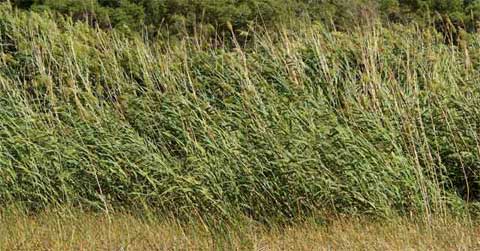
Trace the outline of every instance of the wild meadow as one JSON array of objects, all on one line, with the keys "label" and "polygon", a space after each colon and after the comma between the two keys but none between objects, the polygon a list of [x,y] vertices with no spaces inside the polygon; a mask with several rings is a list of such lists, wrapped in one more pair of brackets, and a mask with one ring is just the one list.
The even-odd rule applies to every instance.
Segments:
[{"label": "wild meadow", "polygon": [[[24,213],[0,213],[0,222],[14,222],[8,215],[15,215],[17,224],[4,224],[0,231],[28,241],[25,222],[38,227],[39,246],[27,246],[47,250],[72,248],[67,242],[57,245],[46,244],[42,226],[64,225],[60,219],[41,226],[42,218],[31,220],[30,216],[54,209],[98,215],[84,221],[94,226],[99,213],[119,232],[125,224],[137,222],[137,217],[130,218],[129,214],[173,220],[178,223],[144,224],[153,233],[162,226],[173,226],[168,238],[184,231],[174,227],[196,221],[200,231],[223,231],[225,225],[254,224],[272,244],[285,232],[278,227],[307,224],[298,231],[329,225],[330,219],[365,218],[389,222],[405,218],[414,219],[427,227],[438,223],[459,228],[439,227],[443,232],[455,237],[462,246],[447,243],[439,248],[479,247],[476,219],[480,206],[480,35],[461,33],[457,43],[446,42],[445,35],[431,27],[380,23],[375,20],[346,32],[329,29],[318,23],[304,23],[295,29],[279,26],[274,33],[259,26],[241,34],[233,32],[223,40],[212,40],[200,32],[188,37],[152,41],[140,35],[101,29],[52,14],[18,11],[6,2],[0,5],[0,206]],[[360,233],[354,229],[385,227],[386,238],[399,242],[390,249],[404,248],[394,234],[407,233],[416,226],[399,220],[397,233],[395,225],[352,223],[351,233]],[[239,227],[247,236],[232,236],[237,249],[244,247],[240,238],[258,244],[255,232]],[[342,249],[373,247],[386,248],[374,240],[352,247],[341,241],[330,247]],[[108,242],[80,246],[78,239],[66,237],[78,248],[95,249]],[[223,249],[211,244],[212,239],[201,237],[196,239],[201,247]],[[188,246],[150,246],[150,250],[194,249]],[[310,232],[312,237],[330,238],[325,229]],[[271,250],[287,250],[294,246],[280,246]],[[457,217],[469,223],[450,223]],[[361,239],[353,234],[343,241]],[[15,249],[5,240],[4,249]]]}]

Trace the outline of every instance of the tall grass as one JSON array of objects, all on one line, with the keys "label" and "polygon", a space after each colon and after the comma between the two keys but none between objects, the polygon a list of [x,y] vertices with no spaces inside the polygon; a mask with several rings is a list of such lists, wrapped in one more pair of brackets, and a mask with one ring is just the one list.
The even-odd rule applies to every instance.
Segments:
[{"label": "tall grass", "polygon": [[151,209],[181,217],[193,214],[229,219],[244,216],[263,221],[293,219],[320,212],[331,213],[366,214],[381,216],[416,213],[429,218],[432,214],[469,211],[480,197],[480,164],[479,129],[480,116],[479,37],[474,33],[458,46],[446,45],[440,34],[412,26],[384,26],[376,24],[348,33],[330,32],[318,26],[306,26],[294,31],[285,29],[275,33],[256,32],[248,46],[210,46],[199,38],[189,38],[175,42],[146,42],[140,37],[127,37],[119,33],[94,29],[84,24],[37,14],[14,11],[8,4],[0,4],[0,200],[2,204],[19,203],[31,209],[68,205],[92,210]]}]

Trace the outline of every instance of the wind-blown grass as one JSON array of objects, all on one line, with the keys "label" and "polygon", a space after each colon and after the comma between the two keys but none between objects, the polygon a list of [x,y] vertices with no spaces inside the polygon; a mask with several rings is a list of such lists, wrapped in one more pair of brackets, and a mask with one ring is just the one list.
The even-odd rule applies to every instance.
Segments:
[{"label": "wind-blown grass", "polygon": [[119,33],[94,29],[82,24],[48,16],[14,11],[8,4],[1,4],[0,12],[0,201],[4,204],[21,204],[31,209],[68,205],[89,209],[115,210],[128,209],[151,209],[181,217],[192,214],[232,219],[243,216],[263,221],[297,219],[318,212],[381,215],[416,213],[427,216],[448,211],[465,212],[480,197],[479,156],[479,40],[475,33],[456,46],[446,45],[439,34],[411,26],[405,27],[373,25],[350,33],[331,32],[317,26],[271,33],[257,32],[247,47],[211,46],[200,38],[189,38],[175,42],[145,42],[139,37],[126,37]]},{"label": "wind-blown grass", "polygon": [[202,224],[183,224],[170,218],[143,220],[128,214],[111,214],[111,219],[104,214],[81,213],[68,211],[46,212],[32,216],[13,211],[0,213],[0,249],[5,250],[126,250],[276,250],[406,250],[478,250],[480,246],[480,230],[477,223],[462,219],[434,220],[427,226],[411,219],[400,219],[375,221],[354,218],[336,219],[327,225],[312,223],[293,224],[286,227],[266,227],[265,225],[252,223],[233,227],[227,232],[221,233],[206,230]]}]

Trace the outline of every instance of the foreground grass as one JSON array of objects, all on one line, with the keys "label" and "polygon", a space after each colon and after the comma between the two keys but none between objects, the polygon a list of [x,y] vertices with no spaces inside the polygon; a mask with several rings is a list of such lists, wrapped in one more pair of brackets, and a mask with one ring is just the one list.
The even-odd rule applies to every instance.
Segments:
[{"label": "foreground grass", "polygon": [[226,231],[216,233],[209,231],[199,222],[191,224],[181,224],[171,219],[144,219],[126,214],[106,215],[98,214],[49,212],[34,216],[16,213],[5,213],[0,216],[0,250],[213,250],[358,250],[478,250],[480,246],[480,228],[474,222],[461,219],[453,220],[434,220],[428,224],[405,218],[380,222],[354,218],[338,218],[326,224],[306,223],[279,228],[270,228],[252,223],[236,226]]},{"label": "foreground grass", "polygon": [[51,16],[15,11],[7,4],[0,5],[0,205],[22,204],[33,211],[70,204],[91,211],[153,209],[163,214],[187,218],[194,212],[206,220],[233,221],[245,217],[265,223],[277,222],[286,223],[308,218],[313,212],[323,211],[361,216],[370,215],[388,218],[392,215],[414,215],[426,219],[449,212],[467,215],[480,209],[480,34],[470,34],[459,45],[445,44],[443,37],[433,29],[404,26],[371,25],[348,33],[333,32],[318,26],[306,25],[295,30],[282,29],[276,32],[252,32],[250,44],[241,47],[235,39],[217,45],[200,37],[189,37],[179,41],[145,41],[142,37],[95,29],[83,24]]},{"label": "foreground grass", "polygon": [[[474,220],[433,220],[439,215],[469,215],[480,211],[480,34],[467,35],[458,45],[445,44],[443,37],[433,29],[404,26],[371,25],[345,34],[307,25],[298,29],[273,32],[252,32],[249,46],[240,46],[234,38],[224,44],[214,44],[199,37],[190,37],[180,41],[146,41],[141,37],[94,29],[86,25],[55,17],[14,11],[9,4],[0,4],[0,208],[10,204],[24,205],[27,213],[3,213],[0,220],[0,250],[84,250],[261,249],[265,250],[360,249],[466,249],[479,249],[479,231]],[[379,223],[357,218],[335,218],[326,224],[291,224],[309,219],[318,211],[363,218],[367,215],[390,220]],[[90,212],[110,212],[106,215],[65,212],[56,212],[28,215],[49,208],[62,208],[71,206]],[[111,212],[135,212],[150,209],[162,215],[172,215],[169,220]],[[420,220],[396,219],[394,215],[413,215]],[[328,215],[319,215],[323,219],[333,219]]]}]

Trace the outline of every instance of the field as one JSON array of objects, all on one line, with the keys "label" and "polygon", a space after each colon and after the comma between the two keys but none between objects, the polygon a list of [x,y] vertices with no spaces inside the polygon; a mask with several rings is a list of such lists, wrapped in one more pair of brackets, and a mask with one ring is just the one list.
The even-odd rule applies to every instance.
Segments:
[{"label": "field", "polygon": [[324,226],[313,222],[283,227],[267,228],[263,225],[252,223],[230,227],[227,232],[211,232],[200,223],[192,224],[184,224],[172,219],[157,219],[141,220],[136,216],[122,214],[110,215],[88,214],[77,212],[50,211],[34,217],[19,213],[5,213],[0,216],[0,250],[198,250],[342,250],[476,250],[480,248],[480,230],[477,223],[466,219],[434,220],[427,224],[410,219],[382,221],[373,221],[356,218],[336,218]]},{"label": "field", "polygon": [[[408,247],[427,249],[430,244],[446,249],[468,249],[478,246],[476,217],[480,211],[480,36],[475,33],[461,35],[455,44],[446,42],[445,35],[429,27],[372,22],[348,32],[339,32],[314,24],[297,25],[297,29],[279,28],[275,31],[265,31],[258,27],[242,38],[232,35],[222,40],[212,41],[200,34],[179,39],[150,41],[139,35],[97,29],[56,15],[17,11],[4,2],[0,8],[0,203],[4,209],[14,205],[26,213],[2,216],[0,248],[11,249],[26,244],[26,249],[114,248],[139,236],[138,245],[152,245],[156,239],[163,238],[167,248],[184,245],[215,248],[214,237],[204,232],[231,227],[233,232],[223,230],[223,237],[238,248],[290,249],[290,244],[307,250],[320,242],[341,249],[390,246],[394,249]],[[191,221],[202,229],[187,230],[185,239],[175,240]],[[61,214],[48,214],[52,208],[68,208]],[[152,213],[152,221],[142,222],[145,217],[138,212]],[[313,218],[316,224],[301,225]],[[237,232],[232,226],[247,226]]]}]

